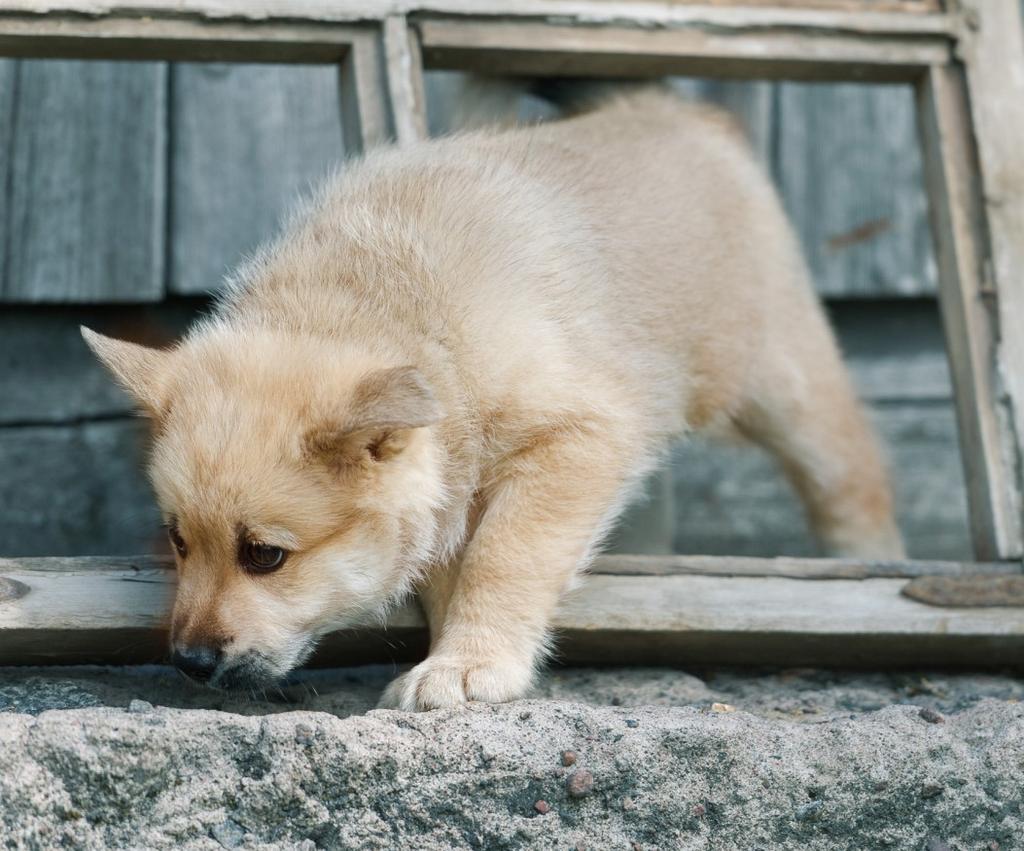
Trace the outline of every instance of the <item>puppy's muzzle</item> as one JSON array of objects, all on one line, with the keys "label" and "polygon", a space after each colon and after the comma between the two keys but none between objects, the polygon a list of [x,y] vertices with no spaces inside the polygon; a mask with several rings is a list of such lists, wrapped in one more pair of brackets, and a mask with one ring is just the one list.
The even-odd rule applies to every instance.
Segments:
[{"label": "puppy's muzzle", "polygon": [[182,646],[176,645],[173,649],[171,662],[174,666],[187,677],[199,683],[207,683],[212,677],[221,661],[223,654],[221,649],[203,645],[189,646]]}]

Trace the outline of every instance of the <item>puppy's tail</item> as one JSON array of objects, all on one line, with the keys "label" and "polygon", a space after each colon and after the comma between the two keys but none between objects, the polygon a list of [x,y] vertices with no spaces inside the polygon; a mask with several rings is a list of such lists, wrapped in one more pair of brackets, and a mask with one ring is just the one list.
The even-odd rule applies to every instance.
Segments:
[{"label": "puppy's tail", "polygon": [[542,78],[532,81],[530,93],[555,106],[562,115],[571,116],[594,111],[612,100],[635,99],[652,92],[667,94],[672,91],[667,81],[608,78],[597,79],[589,78],[560,77],[556,78]]},{"label": "puppy's tail", "polygon": [[448,122],[450,130],[472,130],[488,127],[508,127],[519,122],[522,100],[530,93],[530,80],[526,78],[503,77],[474,74],[468,74],[459,78],[450,95],[454,102]]},{"label": "puppy's tail", "polygon": [[[461,79],[454,94],[454,106],[449,123],[452,130],[468,130],[486,127],[508,127],[517,124],[524,118],[539,118],[578,115],[595,110],[611,100],[635,97],[647,92],[671,92],[667,82],[657,80],[605,79],[564,77],[554,78],[506,77],[470,74]],[[528,108],[524,117],[524,102],[534,98],[534,110]]]}]

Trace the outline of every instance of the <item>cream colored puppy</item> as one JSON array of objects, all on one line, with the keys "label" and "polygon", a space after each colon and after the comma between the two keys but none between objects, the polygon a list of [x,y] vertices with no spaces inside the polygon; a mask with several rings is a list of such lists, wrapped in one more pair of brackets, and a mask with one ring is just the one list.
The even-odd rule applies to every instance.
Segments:
[{"label": "cream colored puppy", "polygon": [[287,232],[238,273],[217,311],[171,350],[154,350],[84,332],[92,348],[155,421],[151,477],[177,553],[179,585],[173,617],[173,659],[187,674],[216,686],[258,686],[302,663],[325,632],[376,616],[415,587],[421,594],[433,635],[430,656],[390,686],[383,703],[412,710],[520,697],[545,653],[551,616],[561,595],[589,560],[637,482],[657,461],[670,437],[705,428],[736,431],[776,453],[806,504],[812,527],[829,553],[867,557],[900,556],[886,474],[776,195],[727,116],[651,89],[609,101],[591,113],[548,124],[457,136],[402,150],[381,150],[346,168]]}]

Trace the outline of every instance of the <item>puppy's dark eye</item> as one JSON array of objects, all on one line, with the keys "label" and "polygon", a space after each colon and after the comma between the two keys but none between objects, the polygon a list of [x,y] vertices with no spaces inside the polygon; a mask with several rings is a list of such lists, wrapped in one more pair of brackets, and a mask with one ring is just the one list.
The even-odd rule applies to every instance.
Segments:
[{"label": "puppy's dark eye", "polygon": [[239,562],[244,569],[251,573],[270,573],[280,568],[284,563],[288,555],[286,551],[279,547],[256,541],[247,541],[243,540],[240,545]]},{"label": "puppy's dark eye", "polygon": [[172,545],[180,557],[184,559],[188,553],[188,548],[175,523],[171,523],[168,527],[168,536]]}]

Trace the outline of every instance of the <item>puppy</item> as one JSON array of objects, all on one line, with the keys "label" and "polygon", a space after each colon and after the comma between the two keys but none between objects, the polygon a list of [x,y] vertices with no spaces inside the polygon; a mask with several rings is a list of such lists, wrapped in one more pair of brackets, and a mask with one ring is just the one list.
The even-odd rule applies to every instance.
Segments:
[{"label": "puppy", "polygon": [[613,98],[586,114],[537,126],[467,133],[405,149],[381,149],[346,167],[282,236],[236,273],[216,311],[170,350],[153,350],[82,331],[94,351],[154,422],[150,475],[176,552],[179,581],[172,622],[173,661],[190,676],[213,686],[260,686],[302,663],[325,632],[373,618],[415,588],[421,595],[433,638],[429,657],[389,686],[382,704],[409,710],[456,706],[468,700],[504,701],[523,696],[547,647],[550,620],[561,595],[586,565],[630,494],[672,437],[702,429],[739,433],[776,454],[802,498],[814,531],[829,553],[870,558],[901,556],[886,473],[776,194],[728,117],[652,88]]}]

